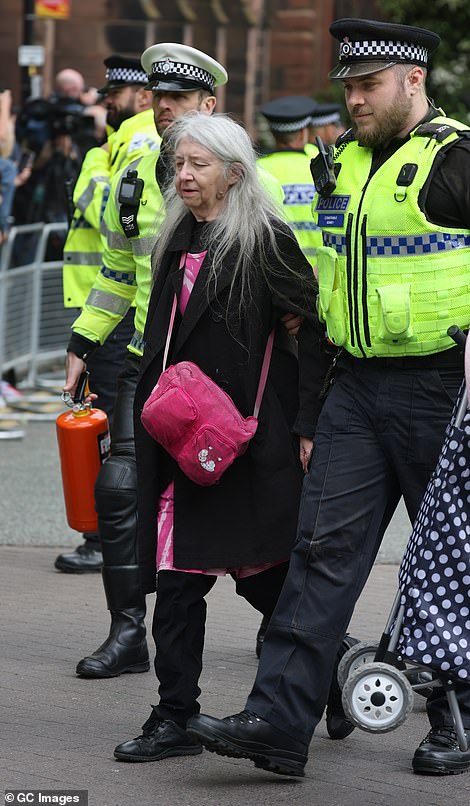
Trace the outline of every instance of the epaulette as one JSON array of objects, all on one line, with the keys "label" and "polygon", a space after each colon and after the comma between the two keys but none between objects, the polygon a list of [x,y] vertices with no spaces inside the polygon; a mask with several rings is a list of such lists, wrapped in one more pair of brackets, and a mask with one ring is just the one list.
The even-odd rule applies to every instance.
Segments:
[{"label": "epaulette", "polygon": [[455,134],[459,136],[468,137],[470,136],[470,130],[462,130],[446,123],[435,123],[431,121],[422,124],[415,129],[412,136],[417,136],[428,137],[435,140],[440,143],[447,139],[450,135]]}]

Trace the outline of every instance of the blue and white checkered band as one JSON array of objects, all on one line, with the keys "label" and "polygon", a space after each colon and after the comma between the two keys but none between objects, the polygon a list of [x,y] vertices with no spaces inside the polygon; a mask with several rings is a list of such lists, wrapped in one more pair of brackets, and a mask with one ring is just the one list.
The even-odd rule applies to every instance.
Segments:
[{"label": "blue and white checkered band", "polygon": [[310,116],[306,116],[304,119],[292,121],[269,121],[269,126],[272,131],[286,133],[298,131],[310,125]]},{"label": "blue and white checkered band", "polygon": [[340,52],[339,56],[340,62],[347,62],[355,60],[361,61],[366,60],[383,60],[402,61],[416,63],[423,65],[427,65],[428,50],[423,47],[409,43],[386,40],[354,41],[345,38],[340,45]]},{"label": "blue and white checkered band", "polygon": [[176,62],[166,58],[165,60],[153,63],[152,68],[152,78],[156,75],[163,78],[167,78],[171,76],[179,78],[189,79],[209,88],[213,93],[215,82],[214,76],[209,72],[195,65],[191,64]]},{"label": "blue and white checkered band", "polygon": [[[425,233],[421,235],[399,236],[371,236],[366,239],[366,252],[368,258],[383,258],[401,256],[409,256],[451,251],[470,247],[470,236],[464,233],[458,234],[443,232]],[[333,247],[338,254],[345,255],[347,251],[347,241],[344,235],[323,231],[323,237],[324,245]]]},{"label": "blue and white checkered band", "polygon": [[127,84],[147,84],[147,76],[145,71],[134,68],[118,67],[111,67],[106,70],[105,76],[107,83],[119,82]]}]

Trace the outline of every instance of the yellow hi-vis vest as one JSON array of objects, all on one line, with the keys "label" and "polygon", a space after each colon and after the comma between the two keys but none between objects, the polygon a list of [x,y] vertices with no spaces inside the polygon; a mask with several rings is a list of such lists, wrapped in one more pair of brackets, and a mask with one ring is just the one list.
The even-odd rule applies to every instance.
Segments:
[{"label": "yellow hi-vis vest", "polygon": [[310,159],[305,152],[295,151],[281,151],[271,153],[261,157],[257,160],[257,164],[273,175],[280,183],[284,192],[284,213],[293,231],[303,253],[312,266],[316,267],[316,252],[318,247],[322,245],[322,233],[312,220],[311,211],[311,204],[316,190],[310,172]]},{"label": "yellow hi-vis vest", "polygon": [[[164,211],[162,198],[156,178],[156,165],[159,154],[150,154],[131,163],[113,179],[110,196],[102,224],[102,233],[105,240],[101,270],[97,275],[81,313],[72,326],[73,331],[91,340],[102,344],[126,314],[131,304],[135,305],[135,332],[127,349],[140,357],[143,351],[143,336],[151,287],[151,257]],[[137,212],[138,235],[129,237],[124,234],[120,217],[120,204],[118,200],[121,182],[129,170],[135,171],[144,184]]]},{"label": "yellow hi-vis vest", "polygon": [[156,131],[152,109],[148,109],[124,121],[116,132],[112,133],[108,139],[108,152],[102,148],[91,148],[86,155],[74,191],[73,198],[75,209],[64,249],[63,283],[65,307],[82,307],[101,267],[104,243],[100,234],[100,227],[110,190],[110,181],[129,163],[139,157],[159,150],[160,138]]},{"label": "yellow hi-vis vest", "polygon": [[419,206],[419,196],[435,165],[436,158],[443,148],[458,140],[460,131],[470,131],[467,126],[443,117],[436,117],[432,121],[420,125],[370,178],[372,151],[347,138],[337,145],[334,160],[340,166],[335,192],[325,197],[317,195],[312,206],[313,217],[322,229],[324,246],[318,249],[319,315],[326,323],[330,339],[356,357],[391,356],[418,356],[442,351],[454,346],[446,331],[453,324],[467,329],[470,321],[470,229],[440,226],[430,222]]}]

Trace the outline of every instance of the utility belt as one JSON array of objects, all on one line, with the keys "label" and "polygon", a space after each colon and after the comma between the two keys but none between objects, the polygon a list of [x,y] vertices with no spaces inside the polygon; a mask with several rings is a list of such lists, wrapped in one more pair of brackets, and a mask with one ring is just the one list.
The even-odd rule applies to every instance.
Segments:
[{"label": "utility belt", "polygon": [[463,352],[458,346],[447,350],[431,354],[419,356],[387,357],[358,358],[345,351],[344,349],[338,361],[339,366],[343,361],[355,369],[361,369],[365,368],[378,369],[386,367],[392,369],[415,370],[438,369],[454,369],[459,371],[463,371]]}]

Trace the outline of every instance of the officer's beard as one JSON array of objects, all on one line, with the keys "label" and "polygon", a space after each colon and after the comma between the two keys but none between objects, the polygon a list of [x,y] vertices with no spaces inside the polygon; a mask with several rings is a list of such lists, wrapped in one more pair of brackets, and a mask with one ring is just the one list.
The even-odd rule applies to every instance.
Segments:
[{"label": "officer's beard", "polygon": [[354,109],[351,110],[351,116],[352,128],[358,142],[362,146],[373,149],[379,149],[388,145],[393,138],[398,136],[406,130],[412,108],[412,101],[406,94],[404,90],[400,87],[391,104],[379,111],[374,111],[374,122],[372,126],[369,124],[366,130],[361,130],[360,125],[354,117]]}]

